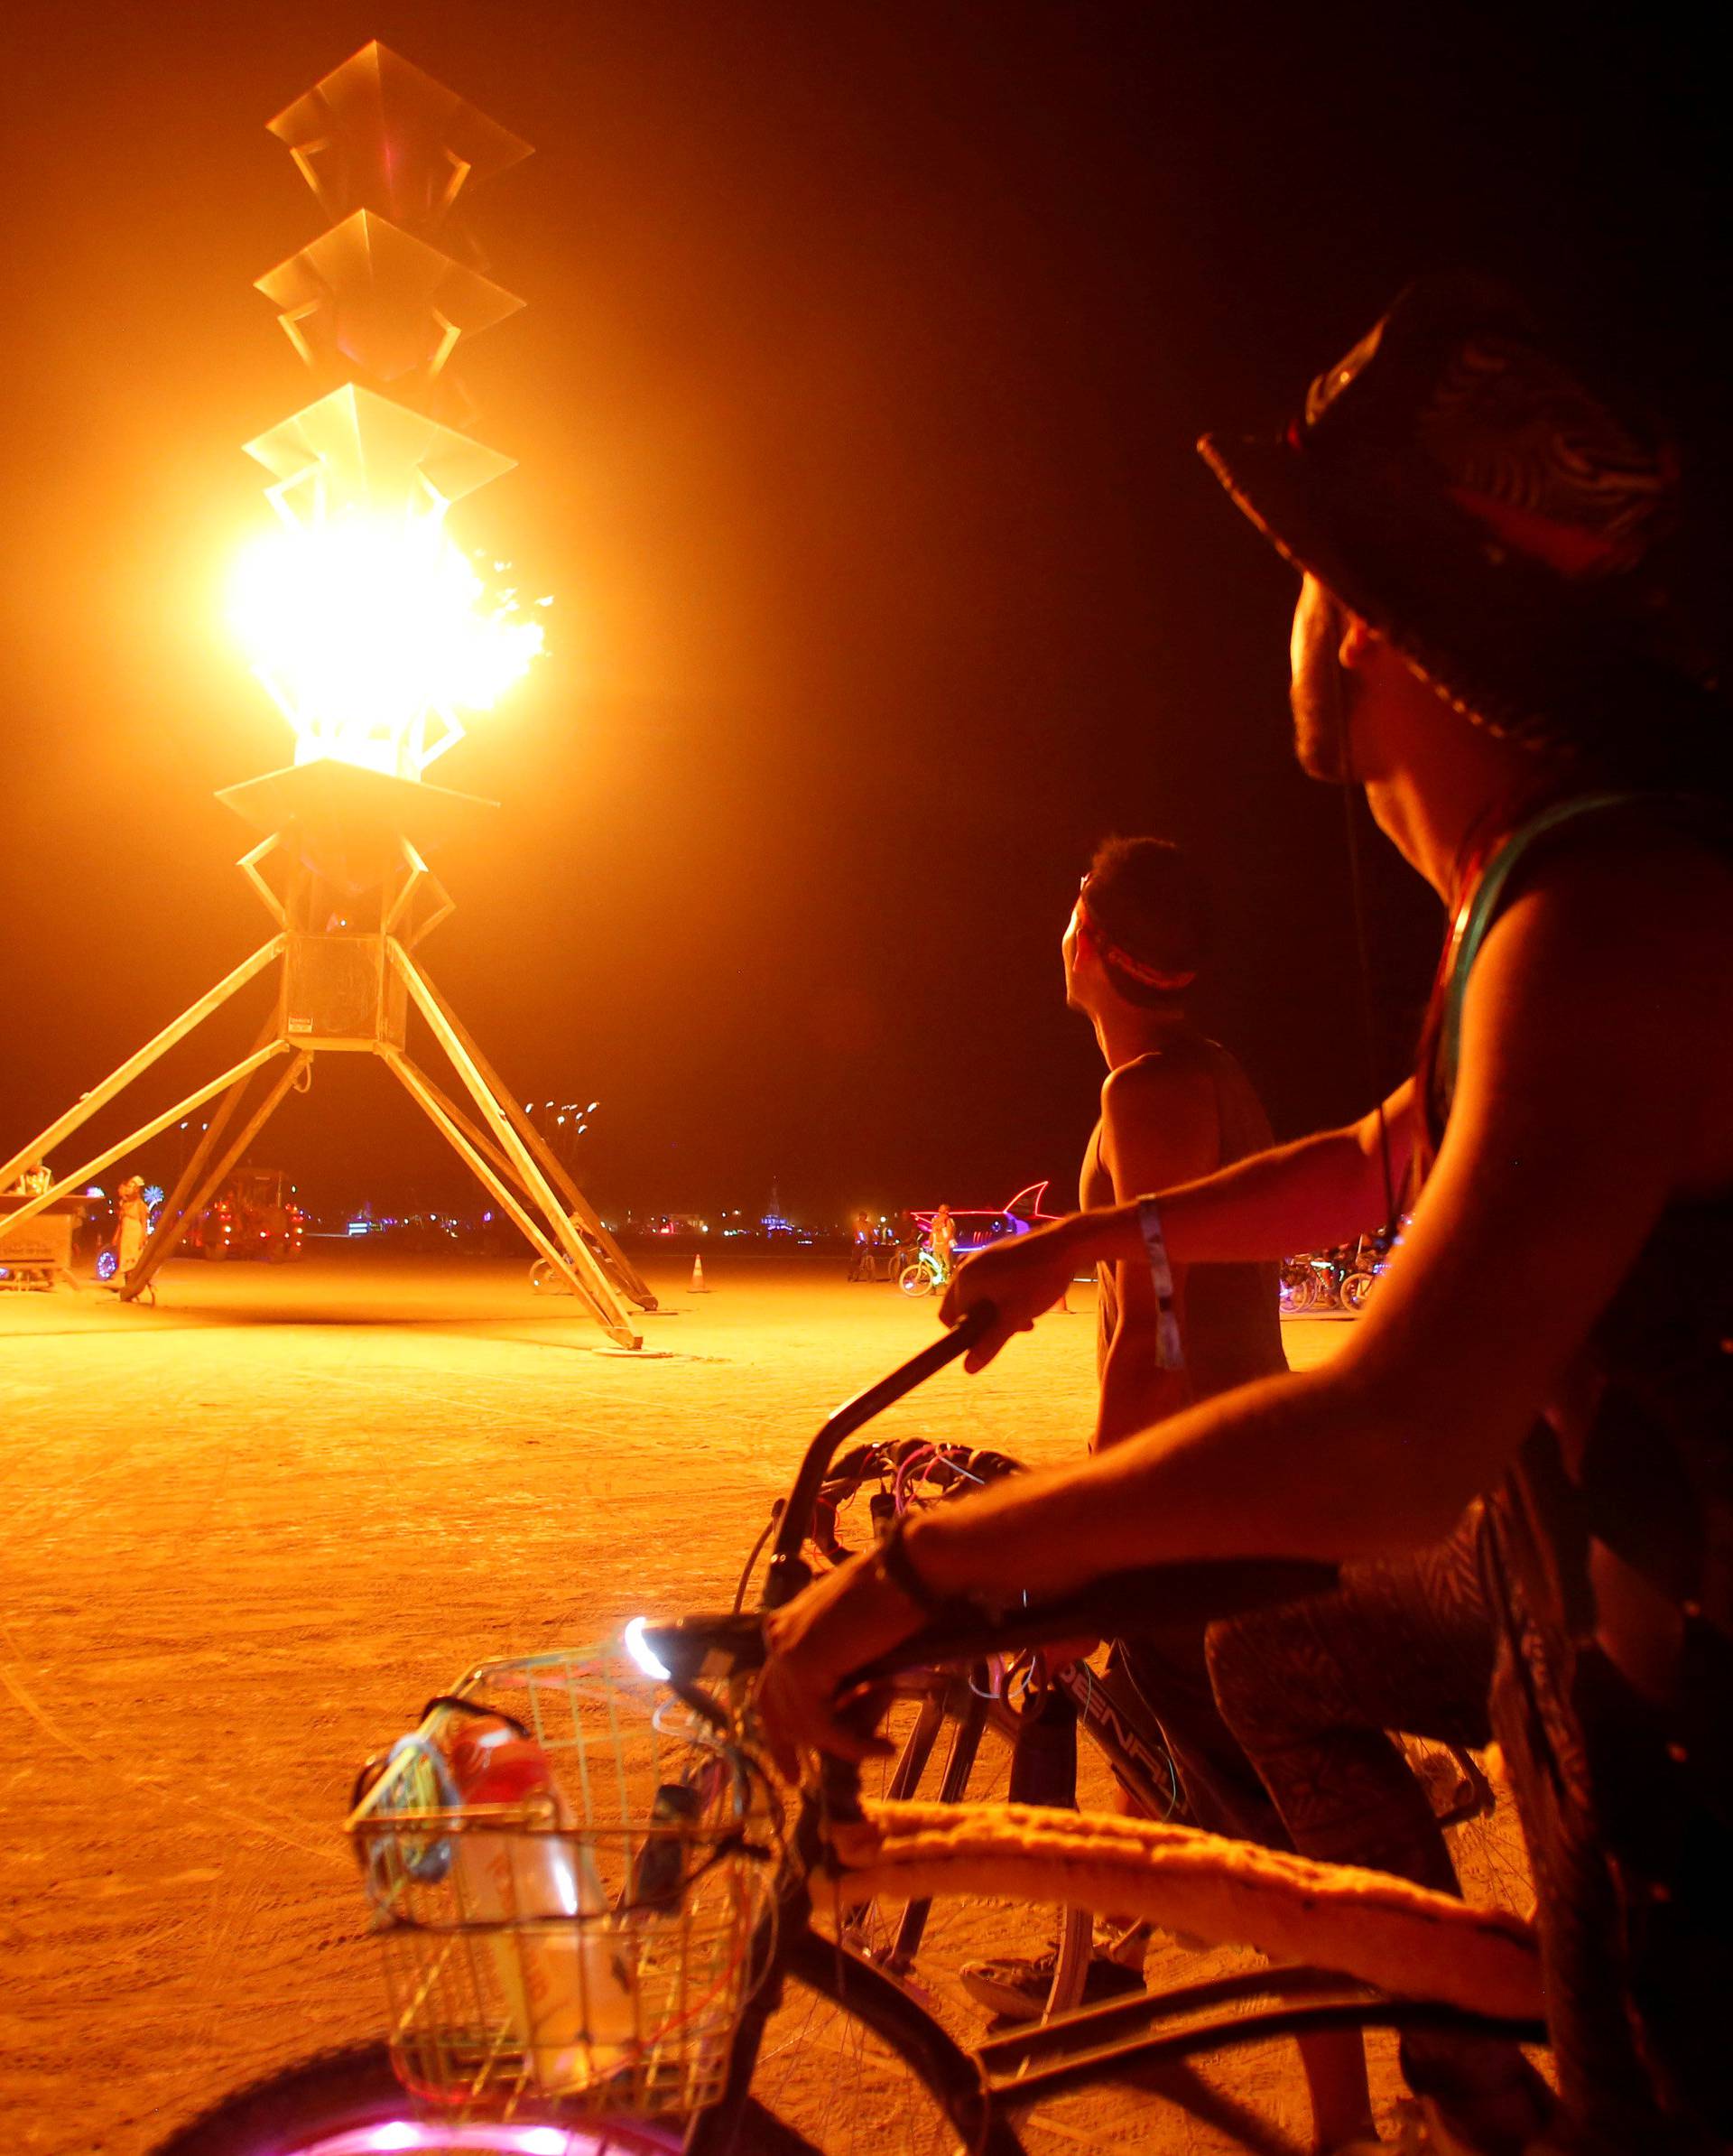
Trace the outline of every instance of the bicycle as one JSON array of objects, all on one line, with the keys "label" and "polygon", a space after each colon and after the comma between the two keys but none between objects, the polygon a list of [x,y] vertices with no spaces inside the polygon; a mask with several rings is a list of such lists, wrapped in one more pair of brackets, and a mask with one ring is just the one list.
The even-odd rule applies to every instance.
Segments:
[{"label": "bicycle", "polygon": [[[1065,2095],[1156,2074],[1171,2100],[1220,2123],[1224,2100],[1196,2079],[1191,2061],[1252,2041],[1331,2027],[1453,2025],[1524,2042],[1543,2042],[1537,1947],[1521,1921],[1379,1875],[1324,1866],[1154,1822],[983,1805],[861,1801],[858,1770],[827,1760],[787,1789],[769,1770],[753,1725],[749,1679],[764,1656],[756,1612],[635,1626],[641,1657],[663,1675],[654,1693],[570,1654],[543,1655],[474,1669],[368,1777],[349,1817],[389,1971],[389,2037],[303,2062],[227,2098],[159,2146],[158,2156],[355,2156],[392,2150],[501,2151],[524,2156],[828,2156],[847,2149],[1024,2156],[1015,2114]],[[1110,1909],[1202,1937],[1244,1942],[1287,1964],[1053,2018],[964,2047],[907,1988],[845,1943],[847,1910],[879,1897],[905,1902],[958,1893]],[[859,1677],[868,1687],[1116,1627],[1128,1606],[1153,1621],[1318,1592],[1335,1578],[1332,1566],[1195,1564],[1123,1575],[991,1624],[974,1616],[929,1626]],[[811,1576],[802,1554],[834,1454],[866,1420],[968,1347],[980,1318],[936,1342],[832,1417],[808,1448],[775,1530],[764,1603],[780,1607]],[[471,1802],[454,1786],[455,1731],[478,1716],[561,1765],[564,1799],[543,1789]],[[780,2049],[778,2015],[790,1985],[821,2002],[874,2052],[875,2077]],[[1234,2119],[1259,2151],[1284,2145],[1254,2122]]]},{"label": "bicycle", "polygon": [[921,1298],[944,1287],[950,1275],[929,1245],[922,1245],[896,1274],[898,1288],[910,1298]]},{"label": "bicycle", "polygon": [[[967,1671],[905,1672],[880,1730],[892,1744],[876,1795],[894,1801],[920,1797],[941,1802],[989,1802],[1006,1796],[1012,1751],[1043,1690],[1062,1696],[1094,1759],[1077,1754],[1078,1801],[1086,1808],[1104,1808],[1118,1797],[1139,1817],[1194,1825],[1155,1705],[1116,1659],[1101,1670],[1081,1657],[1031,1671],[1031,1659],[993,1655]],[[866,1534],[876,1540],[899,1516],[1024,1471],[1019,1462],[995,1449],[910,1437],[860,1444],[835,1459],[820,1489],[806,1547],[810,1561],[834,1566],[856,1553],[841,1538],[844,1517],[866,1492]],[[1429,1794],[1459,1868],[1483,1894],[1514,1906],[1525,1886],[1492,1823],[1496,1794],[1477,1758],[1462,1746],[1405,1735],[1400,1740],[1408,1765]],[[958,1992],[957,1967],[979,1944],[952,1919],[936,1942],[929,1938],[931,1903],[916,1900],[898,1911],[866,1905],[854,1913],[849,1945],[909,1984],[936,2011],[952,2007],[966,2024],[980,2018]],[[1000,1928],[990,1946],[996,1958],[1017,1948],[1019,1929],[1032,1963],[1052,1959],[1042,2014],[1062,2012],[1081,2002],[1094,1947],[1092,1912],[1064,1909],[1032,1912],[1021,1926]],[[733,1607],[742,1610],[759,1559],[784,1510],[779,1498],[739,1576]]]}]

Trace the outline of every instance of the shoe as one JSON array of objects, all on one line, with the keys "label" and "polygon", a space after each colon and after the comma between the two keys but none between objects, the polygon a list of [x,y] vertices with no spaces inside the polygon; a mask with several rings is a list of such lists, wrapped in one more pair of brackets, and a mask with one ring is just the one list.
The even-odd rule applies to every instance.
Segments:
[{"label": "shoe", "polygon": [[[1040,2018],[1046,2011],[1057,1959],[1056,1947],[1033,1957],[1007,1957],[968,1963],[959,1972],[963,1987],[978,2004],[1005,2021],[1021,2022]],[[1092,2005],[1141,1993],[1146,1988],[1142,1973],[1098,1953],[1088,1963],[1080,2004]]]}]

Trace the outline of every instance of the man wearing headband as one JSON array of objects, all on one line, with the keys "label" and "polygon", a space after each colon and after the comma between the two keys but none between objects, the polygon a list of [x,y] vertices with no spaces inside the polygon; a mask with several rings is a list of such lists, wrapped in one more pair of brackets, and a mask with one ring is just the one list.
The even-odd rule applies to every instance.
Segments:
[{"label": "man wearing headband", "polygon": [[[1090,1020],[1107,1070],[1098,1120],[1085,1156],[1079,1196],[1085,1211],[1110,1206],[1144,1190],[1191,1180],[1270,1146],[1273,1137],[1261,1104],[1236,1059],[1190,1023],[1185,1002],[1205,957],[1206,906],[1200,882],[1176,847],[1155,838],[1109,839],[1098,850],[1081,886],[1062,945],[1067,1003]],[[1163,1316],[1147,1263],[1109,1259],[1098,1264],[1098,1367],[1101,1388],[1094,1448],[1110,1444],[1198,1399],[1286,1367],[1280,1335],[1278,1277],[1274,1266],[1237,1264],[1172,1270],[1172,1339],[1163,1346]]]},{"label": "man wearing headband", "polygon": [[[1208,950],[1207,905],[1200,881],[1176,845],[1154,837],[1110,838],[1098,847],[1061,944],[1067,1004],[1090,1021],[1107,1069],[1099,1118],[1084,1153],[1079,1202],[1087,1212],[1113,1205],[1144,1189],[1191,1181],[1272,1144],[1270,1126],[1255,1092],[1235,1058],[1191,1023],[1185,1005]],[[1107,1259],[1097,1265],[1098,1408],[1090,1449],[1099,1450],[1208,1396],[1285,1368],[1279,1323],[1279,1273],[1273,1264],[1174,1268],[1168,1296],[1158,1298],[1146,1261]],[[1205,1659],[1202,1622],[1116,1643],[1114,1656],[1161,1722],[1193,1821],[1238,1837],[1283,1842],[1281,1826],[1256,1775],[1217,1712]],[[1075,1727],[1068,1699],[1052,1693],[1019,1743],[1011,1775],[1011,1800],[1063,1805],[1075,1803]],[[962,1981],[979,2003],[1011,2019],[1041,2012],[1051,1983],[1051,1965],[1006,1957],[966,1965]],[[1147,1933],[1127,1931],[1091,1964],[1086,1999],[1137,1986]]]},{"label": "man wearing headband", "polygon": [[[829,1575],[774,1617],[762,1703],[771,1739],[859,1753],[832,1702],[847,1674],[920,1629],[924,1602],[1055,1595],[1130,1567],[1209,1557],[1383,1558],[1438,1542],[1481,1496],[1480,1558],[1497,1642],[1489,1707],[1528,1840],[1559,2105],[1544,2146],[1582,2156],[1706,2156],[1733,2142],[1733,2093],[1722,2012],[1733,1880],[1733,738],[1724,534],[1700,523],[1699,474],[1648,416],[1620,405],[1506,293],[1443,278],[1417,283],[1311,391],[1280,438],[1202,445],[1235,501],[1302,575],[1291,645],[1297,748],[1313,776],[1363,785],[1376,822],[1439,896],[1449,925],[1413,1079],[1384,1113],[1392,1148],[1412,1150],[1423,1179],[1401,1249],[1341,1353],[1323,1367],[1206,1400],[1077,1469],[1029,1475],[913,1519],[894,1577],[878,1553]],[[1183,1186],[1035,1234],[960,1271],[943,1315],[990,1301],[998,1322],[970,1356],[977,1368],[1038,1313],[1080,1253],[1183,1263],[1271,1256],[1274,1226],[1308,1213],[1329,1244],[1378,1217],[1384,1132],[1372,1116]],[[1478,2143],[1504,2156],[1541,2141],[1515,2128]]]}]

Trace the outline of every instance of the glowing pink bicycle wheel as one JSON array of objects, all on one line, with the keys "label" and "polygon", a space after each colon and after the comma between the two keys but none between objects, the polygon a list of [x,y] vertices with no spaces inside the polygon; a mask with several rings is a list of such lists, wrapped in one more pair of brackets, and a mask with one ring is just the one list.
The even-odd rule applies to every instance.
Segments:
[{"label": "glowing pink bicycle wheel", "polygon": [[348,2047],[316,2056],[235,2092],[159,2144],[152,2156],[674,2156],[683,2142],[681,2129],[628,2121],[586,2121],[521,2114],[510,2122],[464,2123],[420,2114],[393,2073],[387,2048],[378,2043]]}]

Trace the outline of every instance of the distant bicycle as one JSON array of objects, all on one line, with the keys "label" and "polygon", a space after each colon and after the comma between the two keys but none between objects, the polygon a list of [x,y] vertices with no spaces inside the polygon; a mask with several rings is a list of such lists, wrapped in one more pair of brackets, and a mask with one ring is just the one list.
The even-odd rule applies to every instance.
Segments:
[{"label": "distant bicycle", "polygon": [[1282,1315],[1292,1316],[1335,1303],[1337,1282],[1335,1269],[1327,1259],[1302,1252],[1282,1262],[1280,1295]]},{"label": "distant bicycle", "polygon": [[[567,1272],[557,1267],[547,1258],[540,1257],[533,1261],[529,1272],[529,1281],[533,1292],[539,1295],[563,1295],[572,1293],[571,1281]],[[591,1255],[604,1269],[607,1269],[607,1254],[595,1237],[574,1218],[571,1224]]]},{"label": "distant bicycle", "polygon": [[949,1275],[930,1247],[922,1247],[897,1275],[897,1284],[902,1292],[912,1298],[921,1298],[947,1285]]},{"label": "distant bicycle", "polygon": [[1282,1262],[1280,1296],[1282,1315],[1339,1311],[1358,1315],[1383,1272],[1383,1259],[1376,1246],[1367,1243],[1357,1250],[1343,1247],[1320,1254],[1302,1253]]},{"label": "distant bicycle", "polygon": [[1338,1298],[1341,1307],[1352,1314],[1358,1315],[1370,1296],[1378,1278],[1378,1269],[1371,1265],[1345,1273],[1338,1288]]}]

